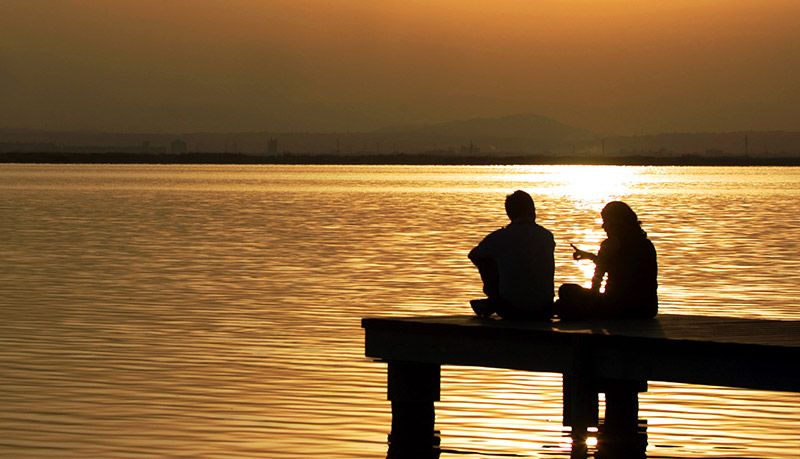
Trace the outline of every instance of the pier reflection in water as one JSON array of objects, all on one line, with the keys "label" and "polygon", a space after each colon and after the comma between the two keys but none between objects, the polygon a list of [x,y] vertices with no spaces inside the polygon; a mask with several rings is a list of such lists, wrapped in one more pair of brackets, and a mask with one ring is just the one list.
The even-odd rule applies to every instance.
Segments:
[{"label": "pier reflection in water", "polygon": [[647,457],[647,421],[643,419],[638,419],[632,430],[627,429],[616,426],[601,423],[595,432],[586,432],[573,434],[569,437],[571,446],[570,459],[586,459],[591,457],[597,459],[643,459]]},{"label": "pier reflection in water", "polygon": [[[638,419],[632,429],[628,429],[617,426],[609,425],[602,421],[599,426],[578,432],[568,430],[564,432],[563,441],[558,445],[547,445],[551,451],[548,453],[547,448],[540,452],[541,456],[569,457],[571,459],[647,459],[647,421],[643,419]],[[414,447],[398,447],[389,435],[387,459],[438,459],[445,455],[481,455],[485,452],[479,451],[449,449],[441,444],[441,431],[436,431],[428,445],[419,444]],[[530,457],[522,454],[495,454],[490,457]]]}]

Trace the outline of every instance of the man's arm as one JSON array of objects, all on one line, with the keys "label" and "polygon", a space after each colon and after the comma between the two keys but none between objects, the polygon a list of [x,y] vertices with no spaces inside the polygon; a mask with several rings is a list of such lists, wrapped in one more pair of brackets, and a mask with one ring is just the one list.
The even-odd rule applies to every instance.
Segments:
[{"label": "man's arm", "polygon": [[495,299],[499,298],[499,269],[493,248],[494,247],[492,233],[486,237],[475,247],[469,252],[468,257],[477,268],[483,283],[483,292],[491,299]]},{"label": "man's arm", "polygon": [[491,299],[498,299],[500,295],[499,288],[499,271],[496,260],[490,258],[477,258],[472,260],[479,272],[483,285],[483,292]]}]

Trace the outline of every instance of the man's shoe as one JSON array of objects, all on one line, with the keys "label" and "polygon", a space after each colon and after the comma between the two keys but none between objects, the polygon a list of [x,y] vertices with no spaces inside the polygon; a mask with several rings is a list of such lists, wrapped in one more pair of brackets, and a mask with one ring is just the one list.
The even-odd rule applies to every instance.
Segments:
[{"label": "man's shoe", "polygon": [[476,299],[470,300],[470,304],[472,308],[476,315],[480,318],[487,318],[491,316],[495,311],[492,301],[487,298],[482,299]]}]

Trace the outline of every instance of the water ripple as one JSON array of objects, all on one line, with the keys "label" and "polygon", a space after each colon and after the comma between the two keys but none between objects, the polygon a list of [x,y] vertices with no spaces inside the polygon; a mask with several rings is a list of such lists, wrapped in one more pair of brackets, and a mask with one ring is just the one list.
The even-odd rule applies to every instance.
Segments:
[{"label": "water ripple", "polygon": [[[603,238],[597,212],[608,199],[623,199],[633,204],[658,250],[663,312],[799,319],[800,223],[789,210],[800,197],[800,168],[402,167],[61,166],[1,165],[0,172],[0,258],[0,456],[24,458],[268,457],[275,458],[319,457],[349,459],[383,457],[390,415],[385,392],[385,365],[363,359],[362,315],[466,314],[468,300],[481,295],[478,276],[464,255],[484,234],[504,224],[503,195],[516,187],[530,191],[537,201],[539,220],[557,235],[557,282],[587,282],[592,267],[571,260],[569,242],[593,250]],[[642,395],[642,417],[648,419],[649,457],[714,457],[789,458],[799,449],[798,395],[651,382],[650,392]],[[570,457],[561,422],[561,380],[555,375],[474,368],[444,368],[437,423],[451,458],[470,451],[484,457]]]}]

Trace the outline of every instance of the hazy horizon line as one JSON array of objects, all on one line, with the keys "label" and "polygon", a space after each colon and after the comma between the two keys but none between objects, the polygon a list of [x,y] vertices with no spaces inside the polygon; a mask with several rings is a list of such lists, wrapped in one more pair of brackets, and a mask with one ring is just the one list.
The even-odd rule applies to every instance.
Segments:
[{"label": "hazy horizon line", "polygon": [[783,129],[779,128],[759,129],[699,130],[671,130],[631,132],[611,132],[597,131],[576,125],[565,123],[553,117],[532,113],[514,113],[500,116],[478,116],[466,118],[455,118],[439,121],[425,121],[389,124],[385,126],[372,129],[350,130],[331,130],[327,129],[309,130],[293,130],[289,129],[277,130],[264,129],[260,130],[243,130],[239,131],[221,130],[129,130],[98,128],[64,129],[28,126],[24,127],[0,126],[0,131],[14,131],[62,133],[111,134],[136,135],[190,135],[207,134],[222,135],[267,134],[276,135],[283,134],[300,135],[304,134],[315,135],[343,135],[381,133],[390,133],[394,130],[419,129],[446,125],[451,124],[481,121],[494,121],[520,117],[537,118],[557,123],[566,127],[584,131],[599,138],[608,137],[627,137],[690,134],[722,134],[745,133],[791,133],[800,132],[800,125],[795,129]]}]

